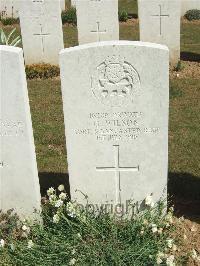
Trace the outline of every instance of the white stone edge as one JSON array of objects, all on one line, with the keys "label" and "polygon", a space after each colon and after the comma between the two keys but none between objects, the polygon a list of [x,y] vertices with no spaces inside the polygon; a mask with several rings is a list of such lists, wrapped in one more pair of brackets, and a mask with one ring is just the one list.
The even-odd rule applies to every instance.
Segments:
[{"label": "white stone edge", "polygon": [[4,45],[0,45],[0,51],[4,51],[11,52],[18,54],[20,54],[22,52],[22,48],[12,46]]},{"label": "white stone edge", "polygon": [[169,52],[168,46],[155,43],[146,42],[136,41],[104,41],[102,42],[98,42],[86,44],[81,45],[73,47],[62,49],[59,54],[60,54],[60,57],[63,54],[72,52],[77,51],[84,50],[88,48],[102,47],[107,46],[126,46],[143,47],[157,49],[164,50]]}]

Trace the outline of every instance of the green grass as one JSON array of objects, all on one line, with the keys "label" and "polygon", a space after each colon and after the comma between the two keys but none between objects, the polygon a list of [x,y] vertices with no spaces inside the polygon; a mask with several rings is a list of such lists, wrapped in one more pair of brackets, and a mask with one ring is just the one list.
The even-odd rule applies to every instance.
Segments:
[{"label": "green grass", "polygon": [[198,79],[184,78],[186,79],[181,79],[171,80],[170,98],[169,131],[169,175],[170,179],[168,188],[171,194],[184,198],[184,200],[192,200],[196,199],[200,200],[200,171],[199,164],[200,156],[199,152],[200,142],[200,133],[199,114],[200,106],[199,102],[200,96],[200,78]]},{"label": "green grass", "polygon": [[129,13],[127,14],[132,14],[137,15],[138,11],[137,0],[119,0],[119,11],[125,10],[125,11]]},{"label": "green grass", "polygon": [[61,172],[65,172],[66,170],[65,145],[63,112],[62,111],[62,103],[60,85],[60,80],[32,80],[27,82],[28,83],[32,117],[34,128],[34,132],[38,162],[38,167],[43,172],[55,172],[55,170]]},{"label": "green grass", "polygon": [[176,88],[176,96],[171,98],[170,105],[170,140],[170,145],[169,170],[173,172],[185,172],[193,174],[195,176],[199,176],[200,172],[199,171],[199,158],[200,137],[199,139],[200,134],[199,113],[200,103],[199,105],[200,93],[200,79],[191,79],[187,78],[189,79],[173,80],[171,81],[173,88]]},{"label": "green grass", "polygon": [[120,32],[120,40],[127,40],[138,41],[139,39],[139,25],[138,23],[134,23],[134,25],[127,25],[122,23],[119,28]]},{"label": "green grass", "polygon": [[78,45],[78,32],[76,27],[74,26],[69,25],[65,25],[64,27],[63,25],[63,32],[64,40],[64,44],[65,48],[68,48],[69,47]]},{"label": "green grass", "polygon": [[192,23],[185,23],[181,25],[181,51],[183,52],[187,52],[200,55],[200,23],[196,24]]}]

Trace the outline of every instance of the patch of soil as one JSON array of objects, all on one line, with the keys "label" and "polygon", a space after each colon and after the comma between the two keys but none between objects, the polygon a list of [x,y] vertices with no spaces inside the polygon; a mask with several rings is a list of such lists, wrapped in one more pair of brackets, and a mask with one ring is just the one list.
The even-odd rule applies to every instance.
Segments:
[{"label": "patch of soil", "polygon": [[139,23],[139,19],[136,19],[133,18],[129,19],[125,22],[120,22],[120,24],[125,25],[129,25],[127,26],[138,24]]},{"label": "patch of soil", "polygon": [[181,23],[188,24],[200,25],[200,20],[194,20],[190,21],[188,20],[184,17],[181,18]]},{"label": "patch of soil", "polygon": [[[139,18],[132,18],[130,19],[129,19],[125,22],[120,22],[120,24],[125,25],[131,25],[138,24],[139,22]],[[200,25],[200,20],[198,20],[188,21],[186,18],[182,17],[181,20],[181,24],[187,24]]]},{"label": "patch of soil", "polygon": [[[175,223],[176,229],[174,233],[174,236],[178,237],[179,241],[178,245],[178,249],[176,253],[176,257],[188,257],[188,261],[186,265],[193,266],[200,266],[200,216],[195,218],[193,216],[193,221],[190,220],[186,218],[177,218],[175,219]],[[196,254],[196,256],[194,256],[194,251]]]},{"label": "patch of soil", "polygon": [[175,71],[175,70],[171,68],[170,71],[170,77],[173,78],[200,78],[200,62],[182,61],[181,60],[181,64],[183,68],[183,69],[179,71]]}]

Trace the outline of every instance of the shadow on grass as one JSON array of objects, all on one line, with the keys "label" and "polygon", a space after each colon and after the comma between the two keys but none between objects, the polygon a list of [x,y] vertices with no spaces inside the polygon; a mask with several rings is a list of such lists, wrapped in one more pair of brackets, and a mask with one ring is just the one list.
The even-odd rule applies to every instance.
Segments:
[{"label": "shadow on grass", "polygon": [[[174,173],[170,172],[169,175],[168,188],[168,192],[173,204],[175,208],[175,213],[177,217],[185,216],[191,220],[195,220],[195,217],[200,217],[200,178],[192,175],[188,173]],[[39,177],[42,197],[46,196],[46,191],[51,187],[57,188],[61,184],[63,184],[68,195],[70,196],[70,190],[69,177],[67,173],[40,172]]]},{"label": "shadow on grass", "polygon": [[57,188],[60,184],[63,184],[65,187],[66,193],[67,191],[68,196],[70,196],[70,192],[69,177],[67,173],[60,173],[48,172],[50,173],[44,172],[40,172],[39,175],[40,188],[41,192],[41,196],[43,197],[47,194],[47,190],[51,187]]},{"label": "shadow on grass", "polygon": [[131,18],[137,19],[138,18],[138,14],[130,13],[129,12],[128,17],[129,19],[133,19]]},{"label": "shadow on grass", "polygon": [[200,216],[200,177],[194,176],[188,173],[171,173],[170,171],[169,175],[168,188],[168,192],[173,202],[175,209],[175,213],[177,217],[184,216],[190,219],[191,221],[196,216]]},{"label": "shadow on grass", "polygon": [[181,52],[181,60],[185,61],[200,62],[200,54],[189,52]]}]

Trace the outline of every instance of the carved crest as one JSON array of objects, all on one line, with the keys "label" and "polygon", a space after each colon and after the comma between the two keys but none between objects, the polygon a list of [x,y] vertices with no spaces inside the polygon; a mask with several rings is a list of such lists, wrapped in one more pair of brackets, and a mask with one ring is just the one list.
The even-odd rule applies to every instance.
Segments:
[{"label": "carved crest", "polygon": [[124,60],[124,58],[120,56],[113,55],[106,58],[106,60],[97,67],[96,72],[94,76],[92,76],[91,83],[92,91],[95,97],[103,104],[107,106],[114,107],[119,107],[127,104],[133,100],[134,96],[134,92],[140,88],[140,80],[139,75],[132,65]]}]

